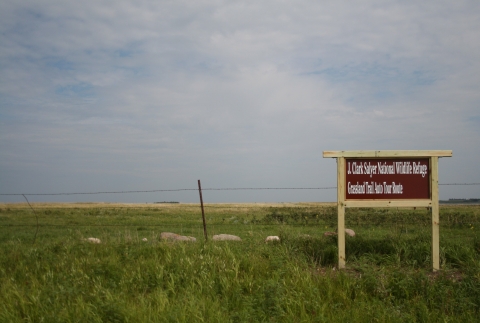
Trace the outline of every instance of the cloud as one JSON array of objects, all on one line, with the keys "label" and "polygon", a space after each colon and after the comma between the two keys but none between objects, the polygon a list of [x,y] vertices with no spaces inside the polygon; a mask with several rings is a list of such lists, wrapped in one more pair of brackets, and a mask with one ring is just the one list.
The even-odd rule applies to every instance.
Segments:
[{"label": "cloud", "polygon": [[[98,185],[108,190],[136,188],[169,188],[194,181],[201,176],[220,186],[267,186],[271,185],[310,186],[319,183],[335,184],[333,164],[321,158],[321,150],[368,149],[452,149],[459,168],[448,166],[446,179],[468,181],[477,175],[470,160],[480,157],[474,148],[479,141],[478,122],[480,55],[480,6],[476,1],[442,2],[414,2],[280,1],[177,1],[173,2],[133,1],[9,1],[0,4],[0,166],[1,178],[11,183],[1,191],[44,190],[45,173],[51,176],[49,190],[95,190]],[[322,198],[313,194],[291,197],[298,200]]]}]

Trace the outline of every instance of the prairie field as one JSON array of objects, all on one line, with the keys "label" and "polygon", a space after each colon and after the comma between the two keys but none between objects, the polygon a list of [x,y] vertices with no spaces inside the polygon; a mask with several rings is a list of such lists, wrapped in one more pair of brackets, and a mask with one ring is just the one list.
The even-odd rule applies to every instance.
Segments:
[{"label": "prairie field", "polygon": [[[33,203],[29,204],[0,204],[0,322],[480,322],[480,205],[442,205],[440,209],[440,241],[441,271],[432,272],[431,245],[431,215],[428,209],[346,209],[346,227],[355,230],[356,236],[346,238],[347,269],[337,270],[337,236],[323,236],[326,231],[336,231],[337,219],[335,203],[297,203],[205,204],[208,238],[205,242],[201,210],[198,204]],[[167,242],[160,239],[161,231],[196,237],[197,242]],[[211,236],[221,233],[233,234],[241,237],[242,241],[212,241]],[[271,235],[280,236],[280,242],[265,243],[265,238]],[[94,244],[86,241],[90,236],[100,239],[102,243]]]}]

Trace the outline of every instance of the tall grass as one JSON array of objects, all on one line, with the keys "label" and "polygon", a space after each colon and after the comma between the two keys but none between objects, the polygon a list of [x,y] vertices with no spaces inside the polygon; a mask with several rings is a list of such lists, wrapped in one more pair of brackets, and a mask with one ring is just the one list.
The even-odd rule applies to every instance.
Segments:
[{"label": "tall grass", "polygon": [[[300,205],[298,209],[246,206],[207,209],[210,233],[229,233],[241,235],[243,242],[202,242],[203,231],[197,209],[180,205],[175,208],[109,209],[98,208],[37,210],[41,224],[60,225],[56,227],[41,226],[35,245],[32,240],[35,227],[20,227],[12,225],[33,224],[29,211],[3,207],[0,214],[0,322],[382,322],[476,322],[480,316],[480,252],[477,225],[458,221],[441,228],[441,272],[431,273],[431,238],[428,225],[422,225],[423,211],[418,211],[419,223],[415,225],[416,214],[412,211],[395,210],[375,213],[368,219],[363,210],[347,214],[347,224],[356,230],[357,237],[346,237],[347,270],[337,271],[337,243],[335,237],[324,237],[322,232],[334,229],[329,208]],[[171,231],[195,236],[200,240],[196,243],[170,243],[159,241],[158,236],[161,231]],[[448,210],[450,216],[478,222],[478,208],[463,209]],[[280,243],[265,244],[262,239],[271,234],[281,235]],[[81,239],[91,235],[101,238],[103,244],[89,244]],[[271,216],[282,213],[285,222]],[[395,220],[397,212],[404,216]]]}]

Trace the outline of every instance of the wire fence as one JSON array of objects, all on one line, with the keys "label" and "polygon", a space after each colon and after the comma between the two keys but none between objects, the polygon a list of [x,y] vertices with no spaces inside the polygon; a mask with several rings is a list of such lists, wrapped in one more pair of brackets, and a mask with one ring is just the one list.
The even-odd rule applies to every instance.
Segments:
[{"label": "wire fence", "polygon": [[[115,191],[91,192],[81,192],[59,193],[0,193],[0,196],[54,196],[77,195],[88,195],[111,194],[119,194],[142,193],[171,192],[192,191],[198,191],[198,188],[183,188],[181,189],[168,189],[146,190]],[[336,186],[332,186],[328,187],[316,187],[304,188],[284,187],[276,188],[272,187],[250,188],[202,188],[202,191],[230,191],[253,190],[323,190],[336,189]]]},{"label": "wire fence", "polygon": [[[36,227],[35,240],[39,229],[47,227],[55,228],[88,227],[164,227],[166,223],[146,223],[142,222],[118,223],[40,223],[39,217],[48,218],[51,214],[44,213],[49,210],[66,211],[76,210],[81,213],[81,210],[87,210],[92,207],[104,210],[122,211],[143,208],[147,210],[166,203],[174,207],[179,202],[164,202],[130,205],[124,205],[120,203],[116,205],[105,204],[100,206],[96,204],[93,206],[88,203],[72,204],[68,206],[37,205],[33,206],[26,197],[41,196],[62,196],[85,195],[147,193],[170,192],[198,191],[198,188],[180,188],[178,189],[132,190],[116,191],[74,192],[50,193],[0,193],[0,196],[18,196],[24,198],[29,207],[18,205],[13,208],[9,207],[9,211],[22,211],[31,210],[35,216],[35,223],[0,223],[0,227]],[[290,206],[288,202],[283,204],[278,204],[274,207],[258,204],[258,208],[268,208],[269,210],[263,219],[244,220],[250,224],[267,224],[287,222],[291,225],[313,225],[318,223],[318,217],[315,213],[321,208],[329,207],[328,205],[302,204],[298,204],[294,207],[298,210],[288,210]],[[238,187],[216,188],[202,188],[202,191],[256,191],[267,190],[271,191],[282,190],[336,190],[337,186],[326,186],[324,187]],[[466,217],[456,214],[446,214],[447,219],[450,225],[473,227],[480,223],[476,212],[471,216]],[[230,203],[236,205],[222,204],[205,204],[205,209],[213,211],[222,210],[227,215],[236,214],[242,210],[252,210],[252,205],[243,206],[236,203]],[[400,218],[397,213],[397,218],[386,222],[392,225],[401,225],[428,224],[429,217],[418,218],[406,217]],[[351,220],[358,226],[369,226],[379,224],[378,220],[366,221],[361,215]],[[330,218],[336,214],[335,202],[332,202],[330,213],[325,217],[325,211],[321,217],[333,223],[334,221]],[[478,186],[480,183],[440,183],[439,186]],[[190,203],[186,204],[182,203],[179,207],[183,209],[199,209],[199,204]],[[465,202],[469,204],[480,204],[480,199],[458,200],[453,201],[458,203]],[[214,224],[219,226],[232,224],[224,219],[222,223],[218,222]],[[287,210],[290,214],[280,214],[274,209]],[[53,214],[62,218],[61,214]],[[89,215],[87,212],[82,215]]]},{"label": "wire fence", "polygon": [[[0,196],[60,196],[83,195],[117,194],[147,193],[168,192],[194,191],[198,191],[198,188],[180,188],[178,189],[166,189],[144,190],[109,191],[83,192],[73,192],[51,193],[0,193]],[[329,186],[325,187],[255,187],[225,188],[202,188],[202,191],[242,191],[253,190],[332,190],[337,189],[337,186]],[[439,183],[439,186],[478,186],[480,183]]]}]

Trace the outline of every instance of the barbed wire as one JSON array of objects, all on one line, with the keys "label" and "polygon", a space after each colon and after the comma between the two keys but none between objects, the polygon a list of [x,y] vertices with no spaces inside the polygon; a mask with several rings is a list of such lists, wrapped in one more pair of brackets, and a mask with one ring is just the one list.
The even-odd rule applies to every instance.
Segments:
[{"label": "barbed wire", "polygon": [[[114,191],[92,192],[82,192],[60,193],[0,193],[0,196],[25,196],[23,195],[32,196],[49,196],[72,195],[87,195],[110,194],[118,194],[141,193],[170,192],[189,191],[198,191],[198,188],[194,188],[190,189],[185,188],[183,189],[173,189],[151,190],[142,190],[120,191]],[[271,188],[266,187],[262,188],[202,188],[202,191],[209,191],[248,190],[317,190],[332,189],[336,189],[336,187],[327,187],[305,188]]]},{"label": "barbed wire", "polygon": [[[198,191],[198,188],[183,188],[179,189],[166,189],[144,190],[113,191],[82,192],[53,193],[0,193],[0,196],[57,196],[80,195],[88,195],[111,194],[121,194],[144,193],[170,192],[191,191]],[[202,191],[228,191],[251,190],[324,190],[337,189],[337,186],[329,186],[325,187],[258,187],[222,188],[202,188]],[[480,185],[480,183],[440,183],[439,186],[471,186]]]},{"label": "barbed wire", "polygon": [[454,186],[456,185],[460,186],[471,185],[480,185],[480,183],[442,183],[444,184],[440,183],[438,184],[441,185],[446,186],[450,185]]},{"label": "barbed wire", "polygon": [[146,193],[163,192],[167,192],[190,191],[196,191],[199,189],[164,189],[162,190],[142,190],[120,191],[115,191],[85,192],[81,192],[59,193],[25,193],[21,194],[17,193],[10,193],[6,194],[0,193],[1,196],[20,196],[24,195],[31,196],[49,196],[72,195],[86,195],[109,194],[116,194],[139,193]]},{"label": "barbed wire", "polygon": [[[226,212],[234,212],[237,210],[252,210],[252,212],[258,209],[280,209],[278,210],[287,209],[299,209],[322,210],[326,208],[335,208],[336,213],[336,202],[317,202],[320,204],[333,204],[331,205],[305,206],[301,205],[281,205],[282,203],[260,203],[256,206],[252,205],[246,206],[226,206],[204,205],[205,208],[212,209],[226,210]],[[153,208],[130,206],[124,207],[93,206],[80,208],[68,207],[62,207],[34,205],[36,211],[41,211],[45,210],[54,212],[57,211],[73,211],[81,213],[87,213],[86,216],[90,216],[92,214],[88,214],[89,210],[95,209],[113,211],[132,210],[150,212],[160,212],[161,215],[167,215],[169,214],[162,213],[163,209],[151,207]],[[468,207],[478,207],[480,203],[470,203],[460,204],[452,203],[439,203],[443,207],[453,207],[457,206]],[[31,211],[31,207],[5,207],[2,212],[15,211]],[[197,205],[191,205],[178,203],[178,207],[183,209],[187,208],[196,209],[200,207]],[[42,213],[42,217],[49,216],[56,216],[59,214],[50,214]],[[428,209],[427,207],[423,208],[415,208],[419,211]],[[253,203],[238,203],[241,204],[255,204]],[[171,209],[166,209],[167,213]]]},{"label": "barbed wire", "polygon": [[[40,224],[38,227],[42,228],[43,227],[71,228],[78,227],[169,227],[167,226],[174,227],[178,227],[178,224],[138,224],[134,223],[132,224]],[[36,227],[36,224],[2,224],[0,227]],[[191,224],[196,224],[195,222]]]}]

